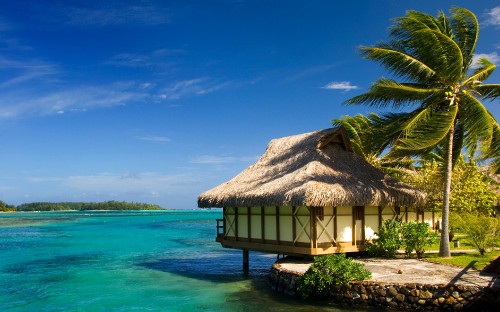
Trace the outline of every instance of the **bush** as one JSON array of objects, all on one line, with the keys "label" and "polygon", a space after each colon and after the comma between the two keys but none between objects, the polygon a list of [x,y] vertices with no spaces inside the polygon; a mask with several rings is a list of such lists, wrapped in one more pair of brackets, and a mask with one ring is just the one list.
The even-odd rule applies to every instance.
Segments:
[{"label": "bush", "polygon": [[331,254],[333,255],[319,256],[314,258],[314,262],[305,273],[305,274],[297,279],[297,292],[304,298],[312,297],[317,298],[323,298],[329,294],[331,288],[337,286],[343,286],[347,285],[352,281],[359,280],[363,280],[371,278],[371,273],[365,269],[363,264],[355,262],[351,258],[346,258],[345,254]]},{"label": "bush", "polygon": [[366,250],[370,256],[377,257],[395,258],[398,250],[401,246],[402,243],[401,238],[402,223],[398,220],[385,220],[382,226],[379,227],[379,232],[375,234],[379,237],[371,242],[366,243]]},{"label": "bush", "polygon": [[500,245],[500,223],[499,219],[492,217],[467,213],[468,214],[454,215],[452,221],[453,225],[457,227],[457,229],[468,236],[465,239],[467,243],[477,249],[482,256],[490,248],[496,247]]},{"label": "bush", "polygon": [[422,258],[425,251],[425,247],[432,245],[438,241],[438,237],[435,232],[431,232],[427,223],[418,223],[414,221],[403,224],[401,233],[402,245],[405,249],[406,256],[410,258],[413,251],[415,251],[418,259]]}]

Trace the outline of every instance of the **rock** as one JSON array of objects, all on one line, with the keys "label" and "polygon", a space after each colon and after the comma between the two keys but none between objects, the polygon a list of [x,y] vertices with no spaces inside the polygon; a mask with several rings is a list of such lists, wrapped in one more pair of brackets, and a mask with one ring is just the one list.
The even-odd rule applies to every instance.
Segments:
[{"label": "rock", "polygon": [[405,295],[401,294],[397,293],[399,294],[396,294],[395,299],[399,302],[404,302],[405,298]]},{"label": "rock", "polygon": [[349,291],[344,293],[344,298],[349,299],[353,299],[353,293],[352,293]]},{"label": "rock", "polygon": [[463,304],[459,303],[457,305],[456,303],[453,307],[453,310],[458,311],[463,309]]},{"label": "rock", "polygon": [[448,297],[448,299],[444,302],[447,304],[451,305],[455,303],[455,299],[452,297]]},{"label": "rock", "polygon": [[419,301],[418,299],[418,304],[423,305],[425,305],[426,301],[427,300],[421,299]]},{"label": "rock", "polygon": [[399,274],[403,274],[405,272],[401,269],[399,269],[397,273]]},{"label": "rock", "polygon": [[460,296],[459,292],[455,291],[452,293],[452,296],[456,299],[458,299]]},{"label": "rock", "polygon": [[443,297],[439,297],[438,300],[439,304],[443,304],[441,303],[445,302],[446,299]]},{"label": "rock", "polygon": [[381,287],[376,289],[376,293],[381,296],[386,296],[386,291],[382,288]]},{"label": "rock", "polygon": [[422,299],[431,299],[433,295],[432,294],[432,293],[426,290],[425,291],[421,291],[419,295],[419,298]]},{"label": "rock", "polygon": [[421,290],[416,289],[412,289],[410,292],[411,295],[417,297],[419,297],[420,291]]},{"label": "rock", "polygon": [[395,288],[396,287],[390,286],[387,290],[391,296],[392,294],[393,298],[395,296],[399,293],[398,292]]},{"label": "rock", "polygon": [[406,296],[410,295],[410,291],[405,287],[401,287],[400,289],[400,293],[404,294]]}]

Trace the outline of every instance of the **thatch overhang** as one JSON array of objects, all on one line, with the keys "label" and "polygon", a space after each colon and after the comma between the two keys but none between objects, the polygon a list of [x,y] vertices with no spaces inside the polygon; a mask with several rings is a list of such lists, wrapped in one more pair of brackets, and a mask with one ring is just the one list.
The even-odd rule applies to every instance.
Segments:
[{"label": "thatch overhang", "polygon": [[198,199],[198,207],[239,207],[262,206],[414,206],[422,206],[425,202],[425,194],[383,173],[372,166],[361,157],[352,152],[347,134],[343,128],[333,128],[272,140],[258,161],[232,179],[200,195]]}]

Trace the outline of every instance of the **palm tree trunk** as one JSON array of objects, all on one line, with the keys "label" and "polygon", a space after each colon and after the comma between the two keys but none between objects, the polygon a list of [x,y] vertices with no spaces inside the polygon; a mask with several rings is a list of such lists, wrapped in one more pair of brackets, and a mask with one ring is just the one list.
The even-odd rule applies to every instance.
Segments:
[{"label": "palm tree trunk", "polygon": [[449,234],[449,209],[451,186],[452,169],[453,163],[452,159],[453,147],[453,141],[455,125],[453,124],[448,135],[448,141],[446,155],[446,168],[444,186],[443,197],[442,218],[441,237],[439,253],[439,257],[451,257],[450,249]]}]

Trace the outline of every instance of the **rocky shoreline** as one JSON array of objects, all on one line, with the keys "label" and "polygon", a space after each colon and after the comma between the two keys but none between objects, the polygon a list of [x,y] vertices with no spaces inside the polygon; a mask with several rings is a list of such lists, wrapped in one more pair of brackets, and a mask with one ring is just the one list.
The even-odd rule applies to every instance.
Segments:
[{"label": "rocky shoreline", "polygon": [[[442,283],[438,278],[428,283],[418,283],[412,282],[412,275],[421,273],[408,270],[405,274],[399,273],[399,282],[389,277],[387,281],[380,281],[380,274],[374,271],[374,280],[357,282],[353,282],[343,288],[332,288],[328,297],[324,300],[329,303],[344,305],[355,305],[374,306],[410,311],[455,311],[466,310],[495,311],[500,304],[500,288],[496,283],[496,277],[492,276],[475,280],[455,274],[455,270],[461,271],[457,268],[451,268],[444,266],[446,271],[458,278],[450,279],[448,283]],[[269,274],[269,282],[275,291],[294,297],[298,296],[296,289],[296,278],[304,273],[309,266],[310,262],[283,259],[277,261],[273,266]],[[385,268],[381,266],[373,270],[391,270],[390,262],[400,268],[401,272],[414,263],[402,260],[382,260],[389,266]],[[426,267],[427,263],[419,261],[422,267]],[[479,274],[477,271],[470,274]],[[409,282],[404,282],[405,278]]]}]

